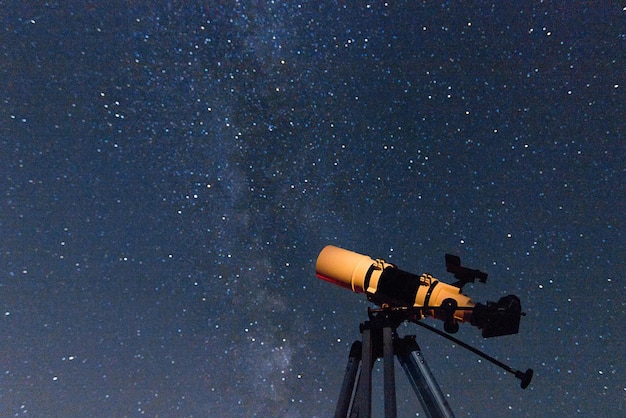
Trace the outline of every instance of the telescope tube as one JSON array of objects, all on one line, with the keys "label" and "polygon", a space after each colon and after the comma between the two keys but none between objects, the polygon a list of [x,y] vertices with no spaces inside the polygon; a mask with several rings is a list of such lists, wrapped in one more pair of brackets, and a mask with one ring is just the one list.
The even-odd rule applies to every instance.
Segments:
[{"label": "telescope tube", "polygon": [[[321,279],[358,293],[365,293],[370,301],[380,306],[384,304],[396,307],[439,307],[448,299],[454,300],[458,308],[473,308],[476,304],[467,296],[462,294],[459,288],[440,281],[427,274],[417,275],[400,270],[395,265],[388,263],[381,259],[374,259],[361,254],[329,245],[320,252],[316,264],[316,276]],[[472,310],[455,310],[453,315],[455,320],[463,322],[470,321]],[[422,317],[429,316],[440,319],[445,319],[445,313],[438,309],[422,309],[421,313]]]}]

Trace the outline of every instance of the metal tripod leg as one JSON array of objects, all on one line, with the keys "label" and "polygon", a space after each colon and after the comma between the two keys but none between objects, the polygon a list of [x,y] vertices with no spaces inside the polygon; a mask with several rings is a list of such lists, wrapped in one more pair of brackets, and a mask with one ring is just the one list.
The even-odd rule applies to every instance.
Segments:
[{"label": "metal tripod leg", "polygon": [[351,347],[348,362],[346,368],[337,406],[335,412],[335,418],[345,418],[349,412],[352,399],[354,395],[355,385],[361,361],[362,353],[362,345],[361,341],[355,341]]},{"label": "metal tripod leg", "polygon": [[372,380],[372,366],[375,359],[374,354],[374,340],[372,336],[372,329],[369,320],[362,325],[362,339],[363,343],[361,367],[361,372],[359,378],[355,396],[355,402],[350,413],[350,417],[369,418],[371,415],[371,402]]},{"label": "metal tripod leg", "polygon": [[421,350],[415,340],[415,336],[407,336],[401,340],[397,340],[398,345],[396,354],[426,414],[430,418],[448,417],[453,418],[454,416],[452,411],[422,355]]},{"label": "metal tripod leg", "polygon": [[384,372],[384,397],[385,417],[392,418],[397,417],[396,400],[395,375],[394,366],[395,359],[394,340],[394,333],[392,328],[388,325],[383,328],[383,350]]}]

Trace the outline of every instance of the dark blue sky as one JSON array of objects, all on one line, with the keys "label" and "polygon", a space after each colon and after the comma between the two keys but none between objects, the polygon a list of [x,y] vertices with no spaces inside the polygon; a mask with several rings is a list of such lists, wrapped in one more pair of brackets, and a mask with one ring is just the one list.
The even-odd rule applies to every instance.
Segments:
[{"label": "dark blue sky", "polygon": [[[535,368],[535,380],[524,392],[512,376],[416,326],[402,327],[401,333],[416,333],[431,368],[457,416],[623,416],[626,409],[624,342],[624,229],[626,17],[622,8],[586,2],[574,5],[498,3],[346,2],[117,2],[25,3],[11,0],[0,5],[0,164],[1,174],[0,240],[0,416],[330,416],[334,410],[348,351],[369,306],[364,298],[315,279],[315,258],[328,243],[387,260],[412,273],[428,272],[448,282],[443,253],[458,253],[467,265],[489,272],[489,282],[464,289],[479,303],[515,292],[527,313],[518,335],[483,341],[477,329],[464,325],[457,336],[518,369]],[[398,369],[398,397],[400,416],[412,416],[421,409]],[[375,389],[377,409],[382,395],[381,379]]]}]

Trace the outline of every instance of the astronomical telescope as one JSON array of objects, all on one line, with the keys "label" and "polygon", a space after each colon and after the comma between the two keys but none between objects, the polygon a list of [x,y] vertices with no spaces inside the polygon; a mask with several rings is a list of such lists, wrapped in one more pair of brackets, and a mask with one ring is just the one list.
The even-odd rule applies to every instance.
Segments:
[{"label": "astronomical telescope", "polygon": [[419,320],[425,317],[433,317],[444,321],[444,329],[449,333],[455,333],[458,329],[458,322],[468,322],[481,330],[484,338],[517,334],[522,313],[520,299],[514,295],[503,296],[498,302],[476,303],[461,292],[463,285],[478,278],[482,282],[486,282],[487,274],[461,266],[458,256],[446,254],[447,271],[453,272],[458,281],[453,285],[442,282],[428,274],[417,275],[403,271],[381,259],[373,259],[367,256],[329,245],[322,250],[318,257],[316,265],[316,274],[321,279],[358,293],[365,293],[370,301],[380,306],[411,308],[414,314],[413,320]]},{"label": "astronomical telescope", "polygon": [[[525,389],[529,385],[533,375],[532,368],[522,373],[450,335],[458,331],[459,323],[464,322],[479,328],[485,338],[518,334],[522,313],[520,299],[514,295],[504,296],[496,302],[477,303],[461,292],[465,284],[477,280],[485,284],[487,273],[462,266],[459,256],[445,254],[446,268],[458,280],[453,284],[447,284],[428,274],[417,275],[398,269],[394,264],[329,245],[320,252],[316,264],[316,275],[321,279],[357,293],[364,293],[371,302],[378,305],[381,309],[368,309],[369,320],[361,324],[362,341],[355,341],[351,348],[348,363],[334,417],[370,417],[371,411],[372,365],[377,358],[384,358],[385,417],[396,417],[394,357],[398,359],[428,417],[455,417],[425,361],[414,336],[397,337],[397,328],[402,322],[409,321],[440,335],[469,350],[512,374],[521,381],[521,388]],[[442,320],[445,332],[421,322],[426,316]]]}]

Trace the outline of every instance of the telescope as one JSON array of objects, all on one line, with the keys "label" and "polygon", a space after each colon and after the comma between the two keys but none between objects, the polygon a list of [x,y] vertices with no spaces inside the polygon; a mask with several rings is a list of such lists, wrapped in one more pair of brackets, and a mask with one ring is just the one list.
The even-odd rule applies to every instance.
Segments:
[{"label": "telescope", "polygon": [[[453,418],[454,414],[425,361],[420,347],[413,336],[398,337],[397,328],[403,321],[409,321],[438,334],[485,359],[512,374],[521,381],[520,385],[523,390],[528,387],[533,376],[533,370],[519,371],[450,335],[458,331],[459,323],[466,322],[482,330],[482,336],[486,338],[517,334],[522,314],[520,299],[514,295],[504,296],[496,302],[476,303],[461,291],[464,285],[477,279],[484,284],[487,279],[487,273],[462,266],[459,256],[445,254],[446,268],[458,280],[453,284],[444,283],[429,274],[416,275],[399,269],[393,264],[330,245],[320,252],[316,264],[316,275],[321,279],[357,293],[364,293],[379,309],[368,308],[369,320],[360,324],[362,341],[356,341],[352,344],[334,417],[370,417],[371,411],[372,367],[376,358],[384,358],[384,404],[386,417],[396,418],[394,357],[400,362],[428,418]],[[443,320],[445,332],[426,324],[421,321],[425,316]]]},{"label": "telescope", "polygon": [[504,296],[496,302],[476,303],[462,292],[463,285],[478,278],[480,282],[486,282],[487,274],[461,266],[459,257],[446,254],[447,271],[454,273],[458,281],[453,285],[442,282],[428,274],[417,275],[399,269],[393,264],[330,245],[320,252],[316,264],[316,274],[318,278],[358,293],[364,293],[371,302],[382,307],[402,308],[411,313],[411,320],[415,322],[426,317],[432,317],[444,321],[444,330],[449,333],[457,333],[459,322],[466,322],[482,330],[482,336],[486,338],[517,334],[522,313],[520,299],[514,295]]}]

